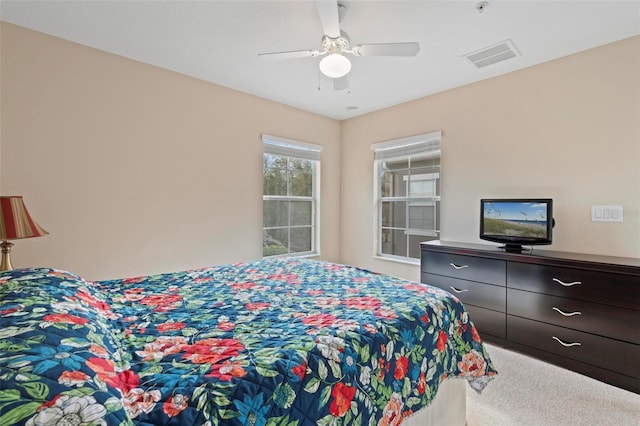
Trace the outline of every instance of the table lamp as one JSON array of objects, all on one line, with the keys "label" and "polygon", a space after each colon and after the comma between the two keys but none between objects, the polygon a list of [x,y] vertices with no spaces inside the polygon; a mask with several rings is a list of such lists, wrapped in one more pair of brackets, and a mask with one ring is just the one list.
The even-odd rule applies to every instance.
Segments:
[{"label": "table lamp", "polygon": [[37,237],[50,234],[34,221],[29,214],[21,196],[0,196],[0,239],[2,242],[0,245],[2,256],[0,264],[0,271],[13,270],[10,259],[10,254],[13,244],[7,240]]}]

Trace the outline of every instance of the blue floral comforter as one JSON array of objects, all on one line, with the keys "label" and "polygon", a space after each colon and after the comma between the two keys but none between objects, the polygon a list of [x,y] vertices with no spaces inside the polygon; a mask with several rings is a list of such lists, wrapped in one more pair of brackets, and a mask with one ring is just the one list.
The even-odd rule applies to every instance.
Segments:
[{"label": "blue floral comforter", "polygon": [[87,281],[71,273],[50,269],[24,269],[0,274],[0,425],[271,425],[395,425],[432,401],[443,379],[464,378],[480,392],[496,372],[466,311],[454,296],[437,288],[342,265],[310,260],[274,259],[135,278],[97,282]]}]

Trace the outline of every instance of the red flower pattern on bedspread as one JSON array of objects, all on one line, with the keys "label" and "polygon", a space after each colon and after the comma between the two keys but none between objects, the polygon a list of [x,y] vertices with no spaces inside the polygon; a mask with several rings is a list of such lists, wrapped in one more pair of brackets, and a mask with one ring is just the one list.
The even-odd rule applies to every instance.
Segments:
[{"label": "red flower pattern on bedspread", "polygon": [[481,354],[475,350],[472,351],[464,355],[462,360],[458,364],[459,369],[465,374],[469,376],[481,376],[485,375],[487,365],[485,360]]},{"label": "red flower pattern on bedspread", "polygon": [[331,389],[331,396],[333,399],[330,405],[329,409],[332,415],[336,417],[340,417],[344,416],[351,407],[351,402],[355,396],[356,390],[353,386],[346,385],[342,383],[338,383]]},{"label": "red flower pattern on bedspread", "polygon": [[68,314],[50,314],[43,317],[44,322],[59,323],[71,324],[78,325],[83,325],[87,323],[88,319]]},{"label": "red flower pattern on bedspread", "polygon": [[203,363],[213,364],[224,361],[237,355],[244,347],[240,342],[234,339],[224,339],[210,338],[198,341],[193,344],[181,346],[181,351],[185,352],[182,358],[187,359],[196,364],[205,364]]}]

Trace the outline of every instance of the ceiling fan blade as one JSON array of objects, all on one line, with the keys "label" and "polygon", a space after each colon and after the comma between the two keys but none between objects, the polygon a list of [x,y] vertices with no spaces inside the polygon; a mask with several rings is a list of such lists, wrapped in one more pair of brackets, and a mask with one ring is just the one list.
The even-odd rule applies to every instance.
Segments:
[{"label": "ceiling fan blade", "polygon": [[316,5],[323,30],[325,35],[331,38],[336,38],[340,37],[339,17],[338,10],[338,4],[337,0],[316,0]]},{"label": "ceiling fan blade", "polygon": [[258,57],[269,60],[293,59],[311,57],[318,56],[320,53],[316,50],[300,50],[296,51],[288,51],[278,52],[264,53],[258,54]]},{"label": "ceiling fan blade", "polygon": [[342,76],[344,77],[332,79],[333,81],[334,90],[344,90],[348,88],[349,87],[348,80],[347,76]]},{"label": "ceiling fan blade", "polygon": [[419,43],[415,42],[402,42],[400,43],[389,43],[367,44],[359,45],[353,47],[352,52],[355,56],[416,56],[420,49]]}]

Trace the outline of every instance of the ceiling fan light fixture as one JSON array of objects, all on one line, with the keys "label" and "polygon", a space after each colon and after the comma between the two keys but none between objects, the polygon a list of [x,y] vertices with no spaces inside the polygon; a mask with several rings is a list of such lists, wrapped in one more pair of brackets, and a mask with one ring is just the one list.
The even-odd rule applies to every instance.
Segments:
[{"label": "ceiling fan light fixture", "polygon": [[321,72],[325,75],[330,78],[340,78],[344,76],[350,72],[351,68],[351,63],[348,58],[338,53],[333,53],[326,56],[320,61],[319,66]]}]

